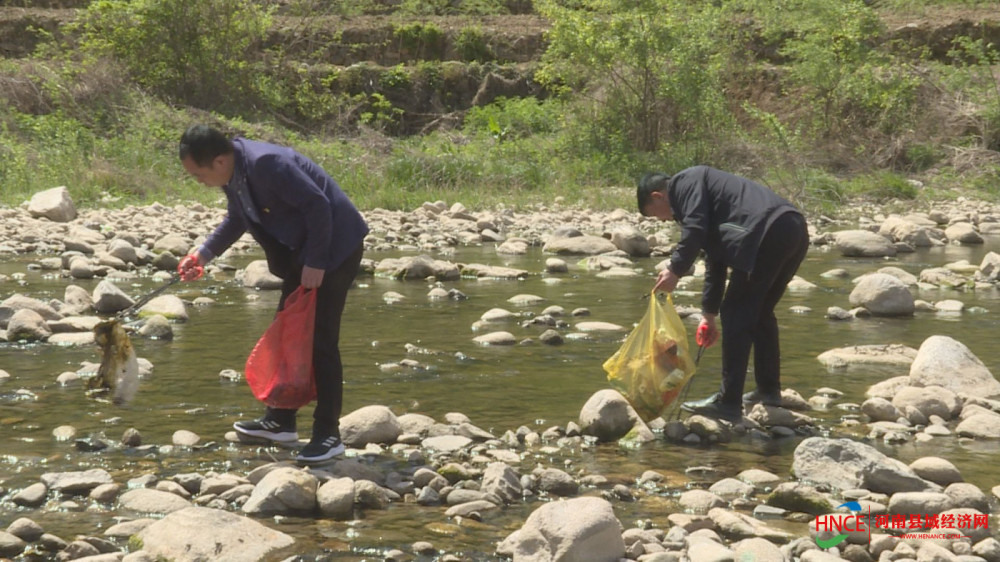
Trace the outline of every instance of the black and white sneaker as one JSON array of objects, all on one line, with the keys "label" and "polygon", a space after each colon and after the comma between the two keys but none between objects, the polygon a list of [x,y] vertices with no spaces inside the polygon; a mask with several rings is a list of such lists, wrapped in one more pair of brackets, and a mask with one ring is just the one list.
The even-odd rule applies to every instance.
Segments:
[{"label": "black and white sneaker", "polygon": [[340,438],[336,436],[329,436],[324,438],[315,438],[306,445],[297,455],[296,460],[300,462],[319,462],[327,460],[342,454],[345,452],[345,447]]},{"label": "black and white sneaker", "polygon": [[263,417],[250,421],[239,421],[234,423],[233,426],[236,431],[245,435],[267,439],[273,441],[281,442],[298,441],[298,434],[294,426],[283,425],[278,422]]}]

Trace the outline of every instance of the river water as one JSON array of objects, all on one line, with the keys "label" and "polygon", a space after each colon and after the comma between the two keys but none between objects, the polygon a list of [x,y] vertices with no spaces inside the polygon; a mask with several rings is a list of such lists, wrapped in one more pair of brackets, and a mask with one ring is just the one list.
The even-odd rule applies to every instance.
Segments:
[{"label": "river water", "polygon": [[[454,255],[436,257],[457,262],[489,263],[540,272],[523,281],[461,280],[442,285],[462,291],[468,300],[431,301],[427,297],[431,284],[362,277],[349,297],[340,339],[345,367],[345,413],[369,404],[384,404],[397,413],[420,412],[441,421],[447,412],[460,412],[497,436],[524,425],[539,431],[577,419],[581,406],[595,391],[608,387],[601,363],[616,350],[624,334],[599,335],[553,347],[540,344],[492,348],[475,345],[472,324],[486,311],[496,306],[529,316],[551,305],[590,309],[590,317],[562,317],[572,325],[583,320],[606,321],[629,327],[643,316],[657,258],[635,260],[640,277],[607,280],[573,263],[568,274],[543,275],[546,256],[533,247],[527,256],[499,256],[488,246],[456,248]],[[259,415],[260,408],[245,384],[220,381],[221,369],[242,370],[248,352],[273,317],[278,292],[246,290],[227,277],[178,286],[171,291],[186,299],[210,295],[217,303],[189,310],[190,321],[176,325],[173,342],[132,339],[138,354],[154,363],[153,375],[143,381],[137,398],[124,409],[88,400],[80,386],[60,387],[55,381],[60,372],[77,370],[83,361],[99,361],[96,347],[66,348],[42,345],[0,347],[0,367],[12,376],[0,389],[0,485],[14,491],[37,481],[42,473],[105,467],[119,483],[148,472],[164,477],[183,472],[227,471],[246,472],[278,452],[228,444],[223,437],[235,420]],[[913,273],[963,259],[976,265],[1000,240],[992,239],[982,246],[944,246],[888,259],[850,259],[812,247],[799,273],[819,288],[787,294],[778,307],[783,356],[783,384],[808,397],[821,387],[832,387],[846,393],[840,402],[860,404],[869,385],[907,372],[879,367],[829,372],[815,357],[827,349],[856,344],[900,343],[916,348],[930,335],[947,335],[965,343],[994,373],[1000,366],[1000,349],[996,344],[1000,291],[916,290],[916,297],[932,302],[955,298],[974,308],[958,314],[919,313],[912,318],[829,321],[823,316],[828,306],[849,307],[850,279],[825,279],[820,274],[835,267],[847,269],[852,277],[892,264]],[[683,472],[694,465],[714,468],[713,481],[751,467],[787,475],[797,438],[767,441],[741,440],[719,446],[682,446],[659,441],[635,449],[607,443],[560,457],[525,457],[522,473],[536,465],[557,466],[574,473],[602,474],[616,482],[631,483],[647,469],[667,474],[670,489],[633,503],[615,503],[616,514],[627,528],[642,520],[666,528],[666,515],[679,509],[673,498],[687,487],[701,485]],[[483,523],[447,521],[441,509],[400,503],[350,522],[287,518],[269,523],[297,538],[296,552],[340,560],[378,559],[378,552],[424,540],[468,560],[494,560],[495,543],[517,528],[538,502],[513,507]],[[949,458],[971,482],[986,491],[1000,483],[995,468],[995,444],[948,438],[922,444],[874,445],[905,462],[931,455]],[[115,441],[130,426],[140,430],[145,444],[169,444],[174,431],[186,428],[219,445],[146,457],[128,452],[84,453],[52,437],[53,428],[72,424],[80,437],[102,434]],[[114,513],[80,500],[83,511],[15,508],[9,501],[0,505],[0,529],[19,516],[31,517],[48,531],[70,540],[75,534],[97,535],[114,521]],[[0,286],[3,298],[17,292],[38,298],[62,298],[66,281],[27,268],[30,257],[3,262],[0,273],[24,275]],[[697,399],[717,389],[720,364],[718,347],[706,351],[689,396]],[[677,305],[699,306],[697,279],[675,294]],[[543,329],[514,322],[496,326],[524,338],[538,335]],[[836,408],[812,414],[829,427],[854,411]],[[118,284],[135,297],[157,286],[147,278]],[[540,304],[521,308],[506,301],[519,293],[544,297]],[[405,359],[416,359],[421,368],[394,370],[381,367]],[[260,254],[231,255],[225,262],[241,267]],[[311,407],[299,413],[300,433],[308,435]],[[388,304],[382,297],[388,290],[403,294],[405,300]],[[18,399],[17,389],[30,390],[38,399]],[[429,352],[408,355],[406,343]],[[808,306],[812,312],[792,313],[790,306]],[[97,282],[76,281],[89,291]],[[370,254],[376,260],[401,254]]]}]

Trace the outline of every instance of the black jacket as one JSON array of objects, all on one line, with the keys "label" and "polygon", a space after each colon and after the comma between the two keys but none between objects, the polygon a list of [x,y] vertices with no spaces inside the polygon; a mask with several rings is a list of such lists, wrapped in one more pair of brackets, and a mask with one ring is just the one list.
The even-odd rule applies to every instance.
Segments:
[{"label": "black jacket", "polygon": [[706,272],[702,303],[705,312],[718,313],[724,289],[728,267],[748,273],[753,271],[761,241],[767,229],[777,217],[788,212],[799,212],[793,205],[764,186],[744,178],[706,166],[696,166],[684,170],[671,177],[667,189],[669,203],[675,219],[682,226],[681,238],[671,258],[669,269],[679,276],[689,272],[701,249],[706,252]]}]

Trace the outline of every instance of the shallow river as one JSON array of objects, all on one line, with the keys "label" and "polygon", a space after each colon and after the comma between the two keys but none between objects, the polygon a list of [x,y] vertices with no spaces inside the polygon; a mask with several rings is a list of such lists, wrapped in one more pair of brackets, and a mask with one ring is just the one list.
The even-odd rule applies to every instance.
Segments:
[{"label": "shallow river", "polygon": [[[562,346],[541,345],[486,348],[474,344],[471,326],[490,307],[536,315],[550,305],[591,310],[588,318],[563,317],[568,321],[595,320],[630,326],[643,315],[657,259],[636,260],[643,274],[634,279],[601,279],[567,259],[572,271],[558,276],[535,275],[523,281],[460,281],[443,284],[467,294],[465,301],[429,301],[429,284],[363,277],[349,296],[341,342],[345,368],[345,413],[368,404],[386,404],[398,414],[417,411],[442,421],[447,412],[463,412],[477,425],[498,435],[525,424],[539,430],[577,420],[581,406],[595,391],[608,387],[601,363],[617,349],[623,334],[568,341]],[[37,481],[41,473],[104,467],[121,483],[149,471],[160,476],[208,470],[245,472],[278,452],[227,444],[223,437],[235,420],[258,415],[260,408],[245,384],[219,381],[221,369],[242,370],[248,352],[272,318],[278,293],[248,290],[225,278],[179,286],[174,292],[187,300],[207,294],[218,303],[190,310],[190,321],[176,326],[172,343],[132,338],[138,354],[156,366],[131,405],[121,409],[86,399],[80,386],[60,387],[54,381],[61,372],[78,370],[81,361],[99,361],[96,348],[59,348],[47,345],[0,347],[0,367],[12,376],[0,389],[0,485],[12,491]],[[977,247],[945,246],[890,259],[845,259],[834,253],[812,248],[799,273],[820,288],[787,294],[779,305],[783,355],[783,383],[808,398],[819,387],[832,387],[846,393],[842,402],[860,403],[868,385],[905,372],[869,368],[830,373],[815,357],[824,350],[853,344],[900,343],[916,348],[930,335],[948,335],[966,344],[994,373],[1000,368],[1000,348],[996,344],[1000,291],[917,291],[916,297],[932,302],[953,298],[980,309],[950,315],[919,313],[914,318],[829,321],[823,316],[828,305],[849,308],[850,279],[822,279],[820,273],[839,266],[855,276],[891,264],[913,272],[963,259],[978,265],[986,252],[1000,246],[1000,239]],[[296,550],[306,556],[342,560],[378,559],[378,552],[424,540],[468,560],[492,560],[495,543],[521,524],[537,502],[511,508],[484,523],[450,523],[439,509],[400,503],[350,522],[287,518],[273,524],[298,539]],[[667,474],[675,491],[614,507],[626,528],[641,520],[666,528],[666,514],[678,509],[672,497],[695,482],[683,472],[692,465],[716,468],[712,481],[755,467],[787,475],[797,438],[773,441],[742,440],[722,446],[690,447],[658,442],[634,449],[608,443],[558,459],[540,458],[538,462],[630,482],[649,468]],[[168,444],[174,431],[187,428],[219,446],[146,458],[131,453],[79,453],[71,442],[56,442],[51,430],[66,423],[77,428],[79,438],[101,432],[116,441],[129,426],[139,429],[146,444]],[[876,445],[905,462],[928,455],[945,456],[985,492],[1000,482],[995,467],[995,443],[977,443],[942,437],[927,444]],[[17,509],[8,501],[0,505],[0,529],[19,516],[30,517],[66,540],[77,534],[97,535],[113,521],[111,513],[95,508],[82,512]],[[66,282],[27,268],[28,258],[0,264],[0,273],[25,273],[23,280],[0,285],[2,299],[17,291],[38,298],[62,298]],[[444,260],[499,264],[541,273],[547,256],[534,247],[527,256],[497,256],[492,247],[462,247]],[[689,396],[697,399],[717,389],[720,364],[718,347],[707,350]],[[700,283],[696,280],[674,297],[679,305],[698,306]],[[507,299],[522,292],[544,297],[544,303],[527,307],[512,306]],[[379,366],[409,358],[419,361],[423,369],[386,372]],[[144,279],[118,285],[136,297],[157,285]],[[521,337],[536,336],[543,330],[511,323],[497,327]],[[831,426],[850,411],[835,409],[813,414]],[[308,435],[311,408],[299,413],[300,433]],[[406,300],[388,305],[381,296],[389,290],[404,294]],[[13,391],[24,388],[38,395],[36,400],[16,400]],[[407,342],[439,353],[413,355],[406,352]],[[225,261],[240,267],[258,255],[236,255]],[[811,313],[790,313],[793,305],[808,306]],[[377,260],[395,255],[369,253],[366,257]],[[97,282],[77,282],[90,290]]]}]

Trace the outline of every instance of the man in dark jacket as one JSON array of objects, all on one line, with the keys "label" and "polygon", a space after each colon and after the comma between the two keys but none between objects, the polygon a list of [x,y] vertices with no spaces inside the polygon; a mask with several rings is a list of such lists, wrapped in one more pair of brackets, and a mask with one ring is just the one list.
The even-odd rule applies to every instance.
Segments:
[{"label": "man in dark jacket", "polygon": [[[659,273],[654,289],[672,293],[680,277],[690,271],[700,251],[705,250],[706,268],[702,299],[702,318],[699,327],[705,335],[704,345],[711,345],[720,338],[715,316],[721,315],[722,332],[722,379],[720,391],[705,399],[681,404],[684,410],[734,421],[742,418],[742,402],[762,402],[767,405],[781,405],[779,334],[774,309],[805,256],[809,242],[805,219],[795,207],[766,187],[747,179],[705,166],[694,166],[671,176],[660,173],[646,174],[639,182],[637,192],[639,210],[643,215],[679,222],[682,235],[666,268]],[[752,347],[754,351],[755,392],[742,395]]]},{"label": "man in dark jacket", "polygon": [[[290,148],[240,138],[230,139],[215,129],[202,125],[189,127],[181,137],[179,155],[185,170],[206,186],[222,188],[227,198],[227,215],[204,243],[181,261],[178,270],[185,281],[198,277],[198,268],[222,253],[248,231],[262,246],[271,272],[284,280],[278,310],[282,309],[288,296],[299,286],[317,291],[315,324],[312,354],[317,397],[311,441],[299,452],[297,459],[304,462],[324,461],[344,452],[339,426],[343,397],[343,370],[339,349],[340,324],[348,291],[358,271],[368,228],[362,216],[338,185],[320,166]],[[264,416],[256,420],[235,422],[234,428],[242,434],[278,441],[297,441],[296,410],[268,408]]]}]

